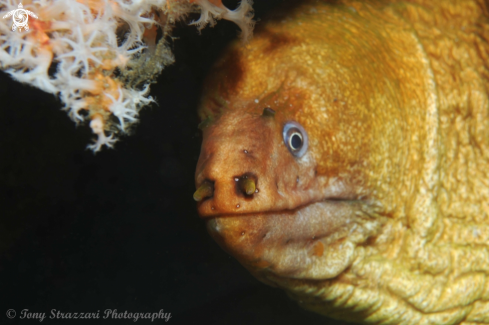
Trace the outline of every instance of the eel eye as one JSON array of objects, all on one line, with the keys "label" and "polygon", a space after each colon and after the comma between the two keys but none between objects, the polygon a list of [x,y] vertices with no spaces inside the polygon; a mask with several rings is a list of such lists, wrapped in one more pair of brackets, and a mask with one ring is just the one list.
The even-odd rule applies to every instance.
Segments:
[{"label": "eel eye", "polygon": [[299,123],[295,122],[287,122],[283,129],[283,136],[284,142],[289,151],[296,157],[300,158],[304,155],[307,150],[308,144],[308,139],[307,134],[303,127]]}]

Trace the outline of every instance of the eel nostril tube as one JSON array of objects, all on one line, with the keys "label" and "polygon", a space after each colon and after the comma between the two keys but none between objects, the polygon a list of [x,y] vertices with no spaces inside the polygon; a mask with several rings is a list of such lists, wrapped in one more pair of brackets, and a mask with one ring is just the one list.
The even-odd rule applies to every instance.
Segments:
[{"label": "eel nostril tube", "polygon": [[212,183],[206,181],[196,190],[193,196],[194,200],[198,202],[203,200],[203,199],[208,197],[212,197],[214,192],[214,187]]},{"label": "eel nostril tube", "polygon": [[245,178],[240,179],[239,184],[241,191],[247,195],[252,195],[255,193],[255,189],[256,187],[255,182],[253,179],[245,177]]}]

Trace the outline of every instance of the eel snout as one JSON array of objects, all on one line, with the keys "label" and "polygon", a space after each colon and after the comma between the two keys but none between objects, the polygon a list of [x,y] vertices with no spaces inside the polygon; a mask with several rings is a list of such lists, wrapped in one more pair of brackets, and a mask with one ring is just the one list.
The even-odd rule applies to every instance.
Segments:
[{"label": "eel snout", "polygon": [[313,202],[320,201],[322,196],[315,172],[315,163],[311,155],[306,154],[299,159],[290,153],[283,141],[283,127],[287,122],[276,118],[267,109],[263,115],[243,114],[238,115],[228,114],[220,117],[215,123],[204,130],[204,138],[196,173],[196,191],[193,198],[198,202],[198,209],[201,217],[208,217],[228,215],[288,210]]}]

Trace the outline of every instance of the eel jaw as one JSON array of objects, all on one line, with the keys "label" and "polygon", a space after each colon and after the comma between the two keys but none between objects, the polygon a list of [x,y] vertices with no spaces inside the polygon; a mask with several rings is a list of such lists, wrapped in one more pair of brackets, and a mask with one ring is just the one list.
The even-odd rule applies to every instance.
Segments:
[{"label": "eel jaw", "polygon": [[362,230],[359,226],[359,216],[365,208],[365,203],[358,201],[346,201],[326,200],[309,204],[296,209],[277,212],[266,212],[249,215],[233,215],[216,217],[208,220],[207,225],[208,230],[211,235],[221,247],[232,255],[262,281],[270,283],[264,279],[271,273],[275,276],[288,278],[318,280],[330,279],[336,276],[350,266],[353,260],[356,242],[351,235]]}]

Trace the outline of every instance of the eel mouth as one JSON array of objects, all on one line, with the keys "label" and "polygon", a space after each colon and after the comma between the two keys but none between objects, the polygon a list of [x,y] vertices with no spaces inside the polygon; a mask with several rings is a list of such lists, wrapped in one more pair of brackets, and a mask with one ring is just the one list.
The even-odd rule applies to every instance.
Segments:
[{"label": "eel mouth", "polygon": [[290,278],[311,279],[327,279],[336,276],[351,264],[354,248],[354,244],[349,241],[348,236],[357,228],[355,220],[356,212],[361,210],[362,202],[355,200],[325,200],[307,204],[292,210],[259,212],[258,213],[221,215],[211,218],[207,217],[207,229],[211,235],[221,247],[239,260],[242,264],[253,272],[270,272],[277,276]]}]

